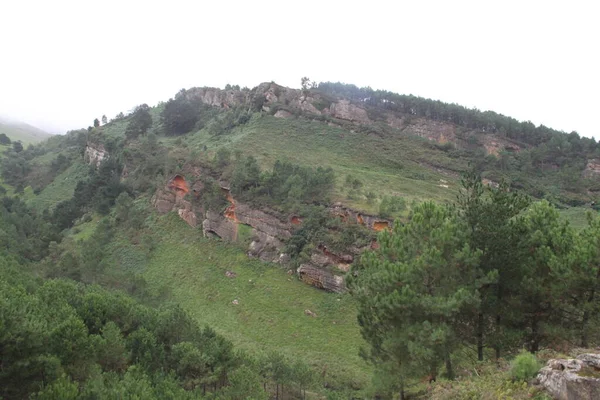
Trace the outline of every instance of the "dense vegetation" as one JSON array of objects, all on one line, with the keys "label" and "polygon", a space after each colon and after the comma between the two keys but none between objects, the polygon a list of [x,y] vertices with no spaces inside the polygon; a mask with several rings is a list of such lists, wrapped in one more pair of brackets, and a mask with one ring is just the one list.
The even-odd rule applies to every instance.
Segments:
[{"label": "dense vegetation", "polygon": [[546,201],[531,203],[519,193],[509,191],[507,185],[485,190],[478,176],[465,177],[459,202],[452,206],[440,206],[427,201],[413,209],[410,221],[404,225],[396,223],[392,231],[379,235],[380,249],[364,254],[360,262],[353,266],[351,288],[359,303],[359,322],[363,336],[370,346],[364,357],[373,362],[381,375],[389,375],[387,391],[398,391],[403,399],[407,383],[428,374],[430,380],[437,380],[439,365],[444,365],[446,379],[455,379],[456,355],[461,348],[475,348],[479,361],[492,354],[495,359],[524,347],[533,354],[546,347],[579,346],[585,348],[598,341],[597,328],[600,321],[600,303],[596,292],[600,286],[598,261],[600,254],[600,217],[590,215],[588,227],[580,232],[574,231]]}]

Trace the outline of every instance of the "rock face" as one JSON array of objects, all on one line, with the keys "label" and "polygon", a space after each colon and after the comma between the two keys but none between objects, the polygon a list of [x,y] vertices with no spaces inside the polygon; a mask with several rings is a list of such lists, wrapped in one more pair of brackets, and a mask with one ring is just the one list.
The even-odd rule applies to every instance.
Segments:
[{"label": "rock face", "polygon": [[367,227],[376,231],[380,231],[386,229],[391,229],[392,225],[391,221],[386,220],[378,217],[360,213],[354,210],[345,207],[338,203],[336,203],[330,208],[330,212],[334,215],[340,218],[344,222],[350,223],[354,222]]},{"label": "rock face", "polygon": [[343,277],[334,275],[330,271],[307,264],[303,264],[296,270],[301,280],[308,284],[316,287],[322,289],[333,292],[340,293],[344,292],[346,288]]},{"label": "rock face", "polygon": [[216,235],[225,240],[237,242],[239,225],[245,225],[251,228],[251,242],[248,249],[248,256],[257,257],[264,261],[275,262],[281,262],[284,246],[284,242],[291,237],[291,223],[282,221],[276,217],[263,211],[254,209],[247,205],[236,201],[231,196],[227,185],[223,185],[222,189],[230,204],[223,214],[208,211],[202,225],[205,236]]},{"label": "rock face", "polygon": [[[211,210],[204,211],[201,207],[192,203],[194,196],[199,197],[203,188],[202,181],[188,182],[183,175],[175,175],[167,183],[164,188],[157,190],[151,201],[158,212],[163,214],[174,211],[190,226],[195,227],[201,224],[204,235],[208,237],[215,236],[227,241],[236,242],[240,240],[239,233],[243,231],[243,240],[249,240],[248,255],[265,261],[286,264],[290,257],[284,254],[286,242],[292,237],[293,228],[304,223],[299,215],[281,215],[274,211],[264,208],[260,210],[234,200],[230,193],[228,182],[220,182],[223,195],[230,204],[223,212]],[[302,281],[318,288],[333,292],[342,292],[346,289],[343,276],[349,269],[356,256],[365,249],[352,248],[342,252],[332,250],[322,243],[314,251],[309,262],[300,266],[296,271]],[[389,221],[367,215],[363,215],[337,204],[329,210],[348,222],[354,221],[375,230],[389,229]],[[195,176],[189,171],[185,176]]]},{"label": "rock face", "polygon": [[340,100],[339,102],[331,104],[329,110],[331,115],[337,118],[363,124],[367,124],[371,122],[365,110],[351,103],[347,100]]},{"label": "rock face", "polygon": [[85,148],[84,157],[84,161],[89,164],[93,165],[97,168],[104,160],[108,159],[109,155],[105,149],[104,145],[100,143],[96,143],[88,141]]},{"label": "rock face", "polygon": [[587,178],[591,178],[598,177],[600,176],[600,160],[598,159],[590,159],[587,163],[585,170],[583,172],[583,176]]},{"label": "rock face", "polygon": [[575,359],[553,359],[549,361],[545,367],[540,370],[537,378],[539,382],[555,399],[564,400],[585,400],[600,399],[600,354],[589,353],[580,355]]},{"label": "rock face", "polygon": [[154,196],[152,197],[151,202],[158,212],[162,214],[172,211],[177,211],[179,216],[191,226],[196,227],[198,223],[196,213],[190,201],[184,199],[184,197],[189,191],[187,183],[184,177],[180,175],[176,175],[170,179],[164,189],[158,189]]}]

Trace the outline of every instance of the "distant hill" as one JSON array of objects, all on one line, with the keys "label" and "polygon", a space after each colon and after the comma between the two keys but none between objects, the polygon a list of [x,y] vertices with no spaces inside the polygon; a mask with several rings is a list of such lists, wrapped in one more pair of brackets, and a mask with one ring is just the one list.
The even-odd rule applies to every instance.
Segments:
[{"label": "distant hill", "polygon": [[52,134],[33,126],[20,121],[10,120],[6,118],[0,117],[0,133],[5,133],[12,141],[20,141],[24,144],[30,144],[39,142],[44,140],[53,135]]}]

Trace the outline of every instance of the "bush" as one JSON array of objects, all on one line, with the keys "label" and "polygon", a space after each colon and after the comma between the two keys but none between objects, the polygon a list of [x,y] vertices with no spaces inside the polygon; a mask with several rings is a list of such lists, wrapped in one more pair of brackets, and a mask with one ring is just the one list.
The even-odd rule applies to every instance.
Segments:
[{"label": "bush", "polygon": [[527,381],[535,377],[541,366],[535,355],[530,353],[526,351],[522,351],[513,361],[511,364],[511,368],[510,373],[513,380],[518,381]]}]

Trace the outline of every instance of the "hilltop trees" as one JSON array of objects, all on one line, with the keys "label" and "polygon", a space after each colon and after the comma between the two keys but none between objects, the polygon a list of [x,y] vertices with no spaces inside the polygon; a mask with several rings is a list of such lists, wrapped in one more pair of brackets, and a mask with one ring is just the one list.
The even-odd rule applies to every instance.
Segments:
[{"label": "hilltop trees", "polygon": [[175,97],[166,102],[163,110],[161,114],[161,121],[168,135],[177,135],[186,133],[192,130],[198,120],[198,109],[185,97],[185,90],[182,89]]},{"label": "hilltop trees", "polygon": [[140,135],[144,135],[152,125],[152,118],[149,112],[150,108],[147,104],[143,104],[136,107],[130,117],[126,130],[125,134],[128,139],[137,139]]}]

